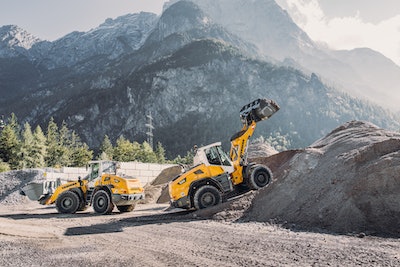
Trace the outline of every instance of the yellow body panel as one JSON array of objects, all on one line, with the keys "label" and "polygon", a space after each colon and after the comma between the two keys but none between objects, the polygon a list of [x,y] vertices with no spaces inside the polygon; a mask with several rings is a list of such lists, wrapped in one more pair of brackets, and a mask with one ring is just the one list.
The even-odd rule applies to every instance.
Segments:
[{"label": "yellow body panel", "polygon": [[88,185],[88,181],[86,180],[83,180],[79,181],[72,181],[61,185],[56,188],[56,189],[49,199],[48,198],[44,204],[47,205],[54,204],[59,196],[60,196],[60,194],[64,192],[75,188],[80,188],[84,194],[85,193],[86,193],[88,188],[87,183]]},{"label": "yellow body panel", "polygon": [[241,135],[231,141],[230,157],[233,163],[234,167],[234,171],[231,175],[232,181],[234,185],[240,184],[244,181],[243,174],[243,169],[242,162],[243,158],[246,153],[249,138],[251,137],[254,131],[257,123],[253,121],[249,126],[244,126],[241,131]]},{"label": "yellow body panel", "polygon": [[111,174],[103,174],[100,179],[96,180],[95,184],[94,185],[95,187],[104,186],[110,186],[113,194],[136,194],[143,193],[144,191],[140,181],[137,179],[133,179],[123,178],[119,176]]},{"label": "yellow body panel", "polygon": [[204,163],[193,168],[187,172],[183,174],[177,179],[171,182],[169,186],[170,193],[171,199],[175,201],[183,197],[188,196],[191,184],[196,181],[201,179],[215,177],[224,173],[223,167],[219,166],[206,166]]}]

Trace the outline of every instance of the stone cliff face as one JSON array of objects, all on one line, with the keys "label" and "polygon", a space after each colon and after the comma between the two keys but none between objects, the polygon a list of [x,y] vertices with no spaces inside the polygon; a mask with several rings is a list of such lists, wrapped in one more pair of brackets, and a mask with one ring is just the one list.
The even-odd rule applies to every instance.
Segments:
[{"label": "stone cliff face", "polygon": [[[255,134],[267,136],[278,134],[286,136],[293,147],[306,146],[339,124],[352,119],[370,120],[383,127],[397,128],[399,123],[393,116],[382,109],[353,98],[323,84],[318,76],[306,74],[289,67],[278,66],[258,55],[256,46],[240,38],[223,27],[197,5],[189,1],[181,1],[169,6],[160,17],[146,13],[131,15],[107,21],[99,27],[86,33],[72,33],[52,43],[35,41],[31,48],[23,48],[24,54],[0,59],[0,68],[9,72],[0,72],[1,83],[0,92],[7,97],[0,99],[0,114],[15,113],[21,120],[44,126],[52,116],[59,122],[64,120],[92,147],[97,147],[106,133],[115,141],[121,134],[132,140],[142,141],[145,137],[145,114],[150,111],[154,118],[155,140],[162,142],[172,156],[185,154],[194,144],[201,145],[223,140],[226,147],[231,135],[240,130],[239,110],[245,104],[259,97],[273,98],[282,109],[268,121],[260,123]],[[24,76],[7,80],[13,72],[18,74],[24,65]],[[44,58],[44,51],[49,51]]]}]

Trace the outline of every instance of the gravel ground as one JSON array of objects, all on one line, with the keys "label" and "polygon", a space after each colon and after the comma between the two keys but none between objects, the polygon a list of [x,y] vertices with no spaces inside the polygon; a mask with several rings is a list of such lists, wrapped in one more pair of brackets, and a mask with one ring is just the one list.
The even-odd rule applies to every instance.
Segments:
[{"label": "gravel ground", "polygon": [[166,212],[167,204],[140,204],[133,212],[121,214],[117,212],[104,216],[94,214],[92,209],[72,215],[58,214],[53,206],[47,207],[34,203],[15,206],[0,206],[0,266],[98,266],[102,265],[123,266],[294,266],[353,266],[357,265],[368,266],[400,266],[400,240],[396,239],[365,236],[354,236],[295,231],[288,230],[277,225],[257,222],[239,223],[228,220],[211,220],[195,212]]}]

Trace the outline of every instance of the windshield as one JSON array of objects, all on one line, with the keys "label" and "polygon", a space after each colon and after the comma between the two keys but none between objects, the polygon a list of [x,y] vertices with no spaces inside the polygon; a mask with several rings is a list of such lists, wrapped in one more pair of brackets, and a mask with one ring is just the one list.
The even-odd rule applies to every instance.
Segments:
[{"label": "windshield", "polygon": [[214,146],[216,147],[211,147],[205,150],[205,152],[208,162],[212,165],[220,165],[231,166],[231,164],[228,157],[225,152],[224,152],[220,146]]}]

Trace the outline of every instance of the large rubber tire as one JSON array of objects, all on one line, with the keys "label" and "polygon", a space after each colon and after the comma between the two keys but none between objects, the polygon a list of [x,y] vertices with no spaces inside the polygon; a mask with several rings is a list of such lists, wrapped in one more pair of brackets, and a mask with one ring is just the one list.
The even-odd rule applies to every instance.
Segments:
[{"label": "large rubber tire", "polygon": [[117,206],[117,209],[122,213],[126,212],[130,212],[134,210],[135,206],[135,204],[133,204],[129,205]]},{"label": "large rubber tire", "polygon": [[59,197],[57,198],[56,203],[56,207],[59,213],[70,214],[71,214],[75,213],[78,209],[80,205],[80,201],[79,197],[75,192],[71,191],[66,191],[62,193],[61,193]]},{"label": "large rubber tire", "polygon": [[93,203],[92,203],[94,211],[97,213],[102,214],[107,214],[111,213],[114,207],[114,205],[111,200],[111,196],[104,190],[100,189],[94,194],[93,199]]},{"label": "large rubber tire", "polygon": [[251,170],[248,177],[247,182],[248,187],[253,190],[257,190],[262,188],[268,185],[270,182],[272,178],[272,172],[270,171],[268,167],[261,165],[255,165]]},{"label": "large rubber tire", "polygon": [[197,190],[194,195],[193,200],[194,207],[197,209],[202,209],[217,205],[221,203],[222,201],[222,197],[220,191],[215,187],[211,185],[206,185],[202,186],[198,189]]}]

